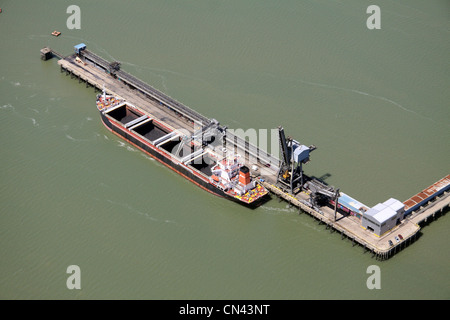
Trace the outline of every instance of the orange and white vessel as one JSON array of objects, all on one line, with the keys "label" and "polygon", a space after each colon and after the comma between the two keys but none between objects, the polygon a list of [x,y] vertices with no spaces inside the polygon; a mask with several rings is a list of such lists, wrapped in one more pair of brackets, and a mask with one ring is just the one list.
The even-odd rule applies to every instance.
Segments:
[{"label": "orange and white vessel", "polygon": [[225,157],[218,161],[215,166],[212,167],[212,174],[210,178],[211,183],[223,190],[225,190],[228,195],[245,203],[249,204],[265,196],[269,192],[260,184],[251,178],[249,168],[241,163],[239,160],[239,156],[233,155],[228,157]]}]

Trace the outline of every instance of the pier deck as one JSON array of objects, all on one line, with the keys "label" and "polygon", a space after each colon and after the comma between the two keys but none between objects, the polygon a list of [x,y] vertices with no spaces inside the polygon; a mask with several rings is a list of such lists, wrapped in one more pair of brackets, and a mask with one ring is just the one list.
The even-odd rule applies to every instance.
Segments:
[{"label": "pier deck", "polygon": [[106,92],[117,96],[126,100],[132,104],[143,110],[154,118],[162,120],[173,129],[184,129],[193,134],[194,128],[193,124],[182,118],[177,116],[175,113],[171,114],[166,109],[159,106],[158,103],[146,99],[144,95],[138,91],[131,89],[125,84],[106,74],[100,69],[92,65],[76,62],[76,60],[70,58],[60,59],[58,62],[62,70],[99,89],[100,90],[104,87]]},{"label": "pier deck", "polygon": [[443,194],[435,198],[423,206],[418,210],[410,215],[407,219],[417,224],[421,224],[425,222],[429,219],[434,217],[437,212],[442,212],[449,206],[450,202],[450,195],[448,192],[444,192]]},{"label": "pier deck", "polygon": [[[351,240],[353,243],[357,243],[362,246],[367,250],[372,252],[381,260],[387,259],[401,247],[412,242],[421,228],[419,224],[427,220],[430,216],[434,217],[436,213],[441,213],[450,205],[450,194],[446,193],[425,205],[421,210],[413,215],[408,217],[393,229],[383,235],[378,236],[362,227],[359,219],[353,216],[345,216],[338,212],[335,221],[334,210],[328,207],[321,207],[322,214],[301,202],[301,200],[308,200],[308,195],[302,192],[294,196],[267,182],[263,182],[263,185],[274,194],[312,216],[321,223],[325,224],[331,231],[337,232]],[[398,242],[394,238],[400,233],[404,238]],[[390,239],[394,245],[388,244]]]},{"label": "pier deck", "polygon": [[423,205],[444,193],[450,189],[450,175],[448,175],[441,179],[405,201],[404,200],[405,208],[405,215],[408,215],[413,212],[419,210]]},{"label": "pier deck", "polygon": [[[378,259],[383,260],[388,258],[400,248],[413,240],[420,229],[420,224],[438,212],[442,212],[449,206],[450,196],[446,189],[437,196],[424,203],[393,229],[378,237],[372,232],[363,228],[360,220],[356,217],[337,212],[336,217],[334,209],[326,206],[322,207],[318,210],[307,205],[309,195],[303,191],[294,195],[281,189],[277,185],[277,176],[280,164],[280,160],[246,141],[242,138],[227,132],[226,139],[226,150],[240,154],[246,165],[250,167],[257,166],[256,176],[262,178],[261,183],[273,194],[286,201],[291,205],[299,208],[299,212],[305,212],[312,216],[332,232],[340,232],[342,240],[345,236],[351,240],[353,245],[358,244],[364,247],[364,251],[371,251]],[[183,129],[190,134],[194,133],[198,126],[210,124],[211,120],[162,93],[140,80],[121,70],[113,76],[109,71],[110,63],[102,58],[86,50],[82,56],[73,55],[64,57],[60,54],[52,51],[54,55],[59,57],[58,63],[61,67],[61,71],[86,83],[100,90],[104,88],[107,93],[118,96],[126,100],[152,117],[161,121],[173,130]],[[417,195],[404,202],[408,207],[413,205],[412,199],[417,199]],[[404,239],[397,243],[394,237],[400,233]],[[41,52],[41,56],[47,56],[49,48],[44,48]],[[213,150],[217,153],[224,154],[222,146]],[[445,178],[450,183],[450,175]],[[392,240],[393,246],[388,242]]]}]

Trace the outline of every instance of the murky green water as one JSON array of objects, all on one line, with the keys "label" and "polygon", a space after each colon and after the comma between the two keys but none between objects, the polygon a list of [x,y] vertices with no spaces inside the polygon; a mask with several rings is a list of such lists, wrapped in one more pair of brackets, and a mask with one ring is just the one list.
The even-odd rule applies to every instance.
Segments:
[{"label": "murky green water", "polygon": [[[450,7],[449,1],[376,1],[381,9],[381,30],[368,30],[366,26],[368,1],[133,1],[74,1],[81,9],[81,30],[68,30],[66,26],[68,1],[0,1],[0,108],[1,160],[0,197],[0,297],[6,299],[341,299],[450,299],[448,214],[425,228],[419,241],[386,262],[378,262],[360,248],[319,226],[314,220],[274,200],[252,211],[207,193],[118,139],[104,128],[94,106],[95,92],[60,73],[55,59],[43,63],[38,52],[44,45],[69,55],[77,43],[84,42],[90,50],[106,58],[118,60],[126,70],[209,117],[213,117],[232,128],[272,129],[282,124],[289,135],[304,143],[318,146],[306,168],[307,173],[320,177],[371,207],[393,196],[403,201],[449,173],[450,67],[449,59]],[[366,267],[374,264],[381,266],[382,290],[368,290]],[[80,266],[82,290],[69,290],[66,286],[68,265]],[[63,32],[59,38],[49,35],[55,29]]]}]

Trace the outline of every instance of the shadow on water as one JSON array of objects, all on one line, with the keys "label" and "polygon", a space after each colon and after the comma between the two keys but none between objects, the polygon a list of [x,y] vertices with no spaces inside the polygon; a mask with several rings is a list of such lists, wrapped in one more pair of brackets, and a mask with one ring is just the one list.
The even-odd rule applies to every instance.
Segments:
[{"label": "shadow on water", "polygon": [[329,184],[325,181],[328,179],[333,175],[330,173],[325,173],[323,174],[319,177],[318,177],[314,175],[308,176],[312,179],[315,179],[320,181],[326,185],[329,186]]},{"label": "shadow on water", "polygon": [[321,176],[317,178],[319,180],[326,183],[326,181],[329,177],[333,176],[329,173],[326,173]]}]

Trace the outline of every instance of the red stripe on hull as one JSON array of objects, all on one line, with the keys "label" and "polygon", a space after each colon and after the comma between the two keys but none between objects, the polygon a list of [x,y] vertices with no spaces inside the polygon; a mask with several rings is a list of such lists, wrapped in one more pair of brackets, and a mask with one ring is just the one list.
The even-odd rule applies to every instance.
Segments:
[{"label": "red stripe on hull", "polygon": [[[154,159],[158,161],[162,164],[171,169],[188,180],[192,182],[201,188],[207,191],[212,194],[213,194],[222,198],[226,198],[225,197],[213,192],[210,190],[204,187],[198,183],[164,162],[159,159],[152,154],[147,151],[119,134],[110,128],[104,123],[103,119],[101,119],[102,122],[107,129],[114,134],[136,147],[140,150],[152,157]],[[141,141],[145,144],[151,147],[156,151],[165,156],[157,150],[152,146],[140,139],[130,132],[128,133],[132,135],[136,138]],[[119,129],[121,130],[123,129],[116,126],[112,121],[111,124],[115,126]],[[198,175],[197,173],[193,172],[194,174]]]},{"label": "red stripe on hull", "polygon": [[[127,133],[144,144],[152,149],[156,152],[165,157],[168,158],[166,154],[162,152],[157,148],[150,144],[145,140],[144,140],[139,136],[130,131],[127,131]],[[193,174],[207,183],[209,183],[209,180],[205,178],[201,175],[194,171],[192,171]],[[135,145],[135,144],[124,137],[119,135],[116,133],[118,136],[139,148],[140,149],[145,152],[148,153],[147,151]],[[119,130],[123,131],[123,128],[115,124],[117,122],[114,120],[109,122]],[[152,120],[154,121],[168,130],[170,130],[165,126],[164,126],[160,123],[154,119]],[[114,133],[105,123],[103,123],[108,129]],[[172,169],[169,165],[165,164],[167,166],[171,168]],[[153,155],[149,154],[153,157],[155,157]],[[186,176],[181,173],[180,174],[184,176]],[[156,159],[159,161],[159,159],[155,158]],[[182,165],[181,163],[178,165]],[[176,171],[175,168],[174,171]]]}]

